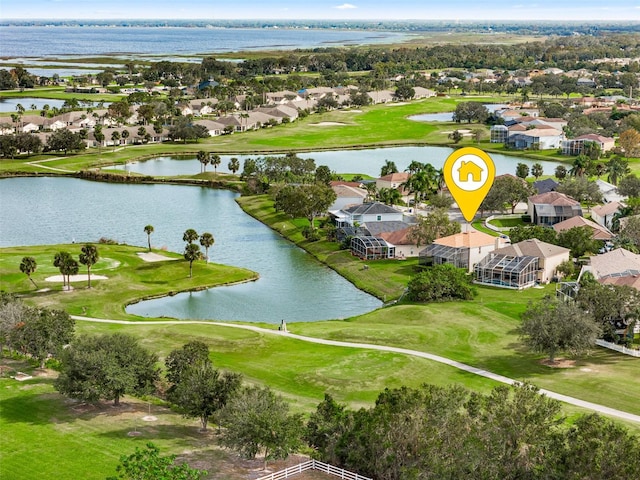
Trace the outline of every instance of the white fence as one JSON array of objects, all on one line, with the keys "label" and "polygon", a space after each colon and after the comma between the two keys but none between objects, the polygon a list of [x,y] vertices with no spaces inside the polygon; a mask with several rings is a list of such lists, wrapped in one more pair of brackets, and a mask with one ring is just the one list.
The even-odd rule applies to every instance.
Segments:
[{"label": "white fence", "polygon": [[316,460],[310,460],[271,474],[266,476],[261,477],[256,480],[281,480],[301,473],[308,470],[316,470],[347,480],[371,480],[370,478],[359,475]]},{"label": "white fence", "polygon": [[599,346],[617,351],[624,354],[629,355],[640,358],[640,350],[636,349],[630,349],[623,346],[619,345],[599,339],[595,342]]}]

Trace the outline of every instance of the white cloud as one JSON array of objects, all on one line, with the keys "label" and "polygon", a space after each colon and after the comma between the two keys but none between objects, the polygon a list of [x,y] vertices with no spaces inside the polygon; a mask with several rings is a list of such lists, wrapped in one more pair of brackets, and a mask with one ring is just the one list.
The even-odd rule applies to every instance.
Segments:
[{"label": "white cloud", "polygon": [[346,3],[335,7],[334,8],[342,10],[354,9],[358,8],[356,6],[351,4]]}]

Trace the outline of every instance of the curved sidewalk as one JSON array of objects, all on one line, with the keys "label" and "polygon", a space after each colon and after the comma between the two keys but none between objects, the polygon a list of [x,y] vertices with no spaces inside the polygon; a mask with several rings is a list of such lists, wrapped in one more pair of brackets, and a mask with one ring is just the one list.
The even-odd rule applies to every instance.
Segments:
[{"label": "curved sidewalk", "polygon": [[[72,319],[100,323],[112,323],[128,325],[170,325],[199,324],[244,329],[260,333],[284,336],[302,341],[332,346],[374,350],[403,354],[422,358],[440,363],[502,383],[512,385],[519,382],[510,378],[443,357],[429,353],[396,347],[372,344],[337,341],[300,335],[284,331],[274,330],[254,326],[208,321],[132,321],[99,319],[81,316],[72,315]],[[562,402],[628,421],[640,423],[640,415],[633,414],[544,389],[540,389],[540,393]]]}]

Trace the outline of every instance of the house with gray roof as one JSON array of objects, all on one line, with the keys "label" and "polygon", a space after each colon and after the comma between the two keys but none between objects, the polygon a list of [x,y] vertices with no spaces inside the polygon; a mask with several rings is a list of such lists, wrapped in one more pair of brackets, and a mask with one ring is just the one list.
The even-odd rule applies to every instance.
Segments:
[{"label": "house with gray roof", "polygon": [[569,249],[544,242],[534,238],[494,250],[475,266],[474,271],[475,283],[506,288],[519,289],[528,288],[543,283],[549,283],[555,275],[557,267],[564,261],[569,260]]},{"label": "house with gray roof", "polygon": [[582,216],[582,209],[579,202],[568,196],[562,193],[553,191],[528,197],[528,207],[527,211],[534,225],[546,226],[550,226],[576,216]]},{"label": "house with gray roof", "polygon": [[369,202],[358,205],[354,205],[338,211],[331,211],[330,214],[334,220],[337,227],[351,226],[369,224],[376,222],[403,222],[404,218],[404,213],[392,207],[379,202]]}]

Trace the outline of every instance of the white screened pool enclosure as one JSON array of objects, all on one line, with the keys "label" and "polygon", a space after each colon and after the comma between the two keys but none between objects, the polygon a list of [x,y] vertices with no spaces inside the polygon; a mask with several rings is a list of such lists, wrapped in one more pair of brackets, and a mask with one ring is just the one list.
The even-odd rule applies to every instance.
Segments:
[{"label": "white screened pool enclosure", "polygon": [[534,286],[538,282],[539,258],[532,256],[513,256],[498,254],[490,254],[476,265],[474,269],[475,282],[481,284],[506,288],[518,289],[522,289]]},{"label": "white screened pool enclosure", "polygon": [[364,260],[372,260],[394,258],[395,256],[395,246],[378,237],[370,236],[356,236],[351,239],[350,249],[352,254],[355,255]]}]

